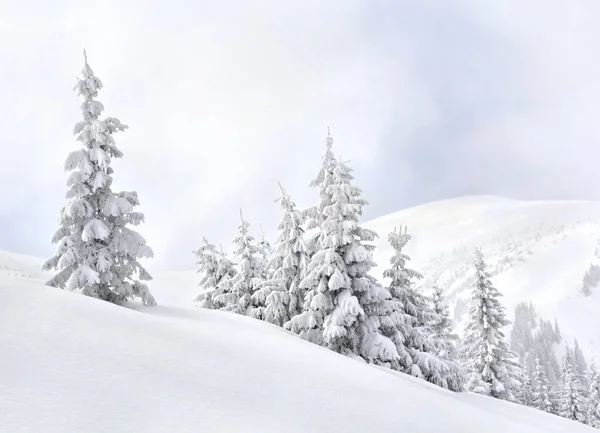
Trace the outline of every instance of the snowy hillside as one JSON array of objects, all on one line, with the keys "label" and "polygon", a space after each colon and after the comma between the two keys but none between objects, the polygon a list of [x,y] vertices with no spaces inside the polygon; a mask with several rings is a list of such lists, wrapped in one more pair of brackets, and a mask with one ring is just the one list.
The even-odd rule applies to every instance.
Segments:
[{"label": "snowy hillside", "polygon": [[447,290],[450,301],[460,318],[471,288],[473,250],[478,246],[482,247],[493,276],[493,282],[504,295],[504,302],[511,317],[515,303],[531,300],[542,317],[551,320],[556,316],[565,337],[577,337],[582,348],[590,354],[600,354],[600,293],[600,288],[592,291],[592,296],[585,298],[579,292],[583,276],[590,263],[598,263],[597,243],[600,236],[600,202],[519,201],[489,196],[472,196],[436,202],[412,208],[367,222],[366,226],[378,232],[380,237],[375,255],[379,274],[387,263],[392,251],[387,242],[387,234],[397,226],[406,225],[413,239],[406,248],[412,259],[412,267],[425,274],[424,286],[429,288],[434,279]]},{"label": "snowy hillside", "polygon": [[43,286],[38,282],[15,276],[0,277],[0,430],[4,433],[27,432],[61,433],[246,432],[275,433],[298,432],[395,432],[510,432],[533,433],[594,431],[589,427],[518,405],[472,394],[454,394],[413,378],[363,364],[308,343],[281,329],[253,319],[220,312],[171,306],[182,301],[173,293],[184,293],[175,287],[191,275],[183,273],[178,276],[173,274],[155,282],[152,289],[162,306],[123,308],[77,294]]}]

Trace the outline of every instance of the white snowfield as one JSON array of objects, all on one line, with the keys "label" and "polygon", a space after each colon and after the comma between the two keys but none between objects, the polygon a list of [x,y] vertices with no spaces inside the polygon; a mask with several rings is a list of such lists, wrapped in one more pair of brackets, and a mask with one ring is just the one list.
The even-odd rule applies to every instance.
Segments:
[{"label": "white snowfield", "polygon": [[[377,432],[514,433],[585,432],[594,430],[583,425],[514,404],[476,395],[451,393],[416,379],[360,363],[311,344],[277,327],[249,318],[221,312],[168,306],[124,308],[15,277],[4,277],[0,284],[0,431],[4,433],[23,432],[65,433],[244,432],[268,433],[307,432]],[[155,287],[157,300],[169,287]]]},{"label": "white snowfield", "polygon": [[[311,432],[420,433],[536,433],[596,431],[584,425],[518,405],[468,393],[455,394],[406,375],[360,363],[304,341],[282,329],[256,320],[222,312],[202,310],[192,306],[198,279],[194,272],[159,273],[149,285],[160,306],[146,308],[137,303],[125,308],[42,285],[41,259],[0,252],[0,433],[58,433],[251,432],[264,433]],[[413,267],[425,273],[444,270],[432,276],[447,284],[457,298],[466,295],[470,267],[473,247],[481,243],[493,263],[501,265],[494,280],[509,307],[520,300],[532,300],[545,318],[557,316],[564,334],[577,336],[582,347],[598,344],[600,289],[585,299],[575,291],[595,252],[600,203],[521,202],[490,197],[469,197],[413,208],[366,224],[380,233],[380,245],[385,246],[387,234],[395,225],[408,224],[413,237],[409,251],[413,256]],[[375,254],[381,271],[386,264],[390,250],[381,249]]]}]

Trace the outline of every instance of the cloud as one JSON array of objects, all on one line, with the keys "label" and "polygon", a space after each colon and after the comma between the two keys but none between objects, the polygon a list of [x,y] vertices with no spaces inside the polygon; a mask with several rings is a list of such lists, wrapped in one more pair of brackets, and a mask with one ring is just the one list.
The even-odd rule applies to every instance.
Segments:
[{"label": "cloud", "polygon": [[0,135],[3,169],[0,173],[1,221],[12,231],[0,235],[0,248],[45,256],[54,249],[49,243],[65,193],[62,162],[77,145],[70,131],[79,117],[79,101],[71,90],[82,64],[82,49],[87,48],[90,64],[105,86],[98,98],[106,107],[105,115],[118,117],[131,128],[115,137],[125,158],[114,162],[116,189],[137,190],[148,222],[140,229],[156,252],[152,267],[193,267],[192,253],[203,235],[227,248],[238,225],[240,206],[256,234],[261,226],[272,235],[280,213],[273,201],[278,195],[277,181],[281,181],[301,206],[310,205],[317,195],[306,186],[317,170],[327,126],[331,126],[337,154],[352,161],[357,179],[371,205],[364,216],[373,217],[426,201],[473,193],[501,194],[523,198],[599,198],[589,185],[598,182],[596,102],[600,98],[599,65],[592,52],[600,35],[593,22],[600,6],[588,1],[569,3],[546,1],[492,3],[467,0],[446,4],[430,1],[373,2],[368,0],[221,2],[119,2],[112,0],[87,4],[63,1],[49,6],[42,2],[34,8],[19,2],[0,6],[0,54],[5,62],[0,72],[1,114],[6,126]]}]

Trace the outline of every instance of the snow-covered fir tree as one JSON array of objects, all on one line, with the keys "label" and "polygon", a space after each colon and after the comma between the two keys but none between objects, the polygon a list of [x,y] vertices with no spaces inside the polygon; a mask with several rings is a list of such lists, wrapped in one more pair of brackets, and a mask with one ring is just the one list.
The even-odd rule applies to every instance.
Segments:
[{"label": "snow-covered fir tree", "polygon": [[[414,287],[415,281],[423,278],[420,273],[405,266],[410,257],[403,250],[411,238],[407,231],[401,229],[388,234],[388,240],[395,253],[390,259],[391,267],[384,271],[384,277],[390,279],[389,288],[391,298],[385,320],[382,320],[381,329],[383,334],[395,343],[399,356],[398,360],[391,363],[392,368],[423,379],[442,387],[457,391],[464,390],[464,375],[458,364],[453,362],[452,335],[449,328],[451,324],[431,307],[429,301]],[[441,301],[437,308],[443,312]],[[441,338],[434,337],[437,331]],[[439,293],[438,300],[442,301]]]},{"label": "snow-covered fir tree", "polygon": [[254,237],[249,234],[249,223],[244,220],[240,210],[241,223],[239,229],[239,235],[235,238],[233,242],[235,246],[235,256],[237,259],[237,273],[230,279],[225,281],[226,286],[223,289],[223,293],[213,298],[216,302],[222,305],[224,310],[243,315],[247,315],[258,319],[262,319],[262,305],[256,302],[252,297],[262,283],[263,263],[257,246]]},{"label": "snow-covered fir tree", "polygon": [[203,237],[203,242],[200,248],[194,252],[197,257],[198,273],[202,276],[199,284],[200,292],[194,301],[199,307],[210,309],[218,309],[224,307],[216,302],[214,298],[222,294],[224,287],[224,280],[230,279],[235,276],[236,271],[233,264],[222,251],[217,251],[215,245],[211,244]]},{"label": "snow-covered fir tree", "polygon": [[264,312],[264,320],[282,326],[294,317],[302,313],[305,296],[305,289],[301,288],[300,284],[304,277],[308,259],[308,253],[304,238],[304,213],[296,208],[296,204],[292,200],[288,193],[280,186],[282,195],[278,200],[283,211],[282,218],[278,227],[278,236],[275,248],[275,255],[268,265],[273,271],[270,277],[254,295],[258,302],[266,305]]},{"label": "snow-covered fir tree", "polygon": [[352,169],[341,161],[335,165],[331,183],[317,208],[323,216],[315,251],[307,267],[307,275],[299,286],[307,290],[303,311],[284,326],[306,339],[342,354],[361,357],[370,363],[381,363],[393,361],[399,357],[394,344],[379,333],[380,322],[387,312],[384,305],[391,295],[369,273],[375,264],[372,260],[373,241],[377,234],[358,225],[366,201],[361,198],[361,190],[352,184]]},{"label": "snow-covered fir tree", "polygon": [[535,358],[536,365],[532,383],[532,407],[545,412],[551,413],[555,413],[555,412],[550,394],[550,385],[544,369],[540,362],[539,358]]},{"label": "snow-covered fir tree", "polygon": [[586,382],[585,376],[588,369],[584,354],[579,346],[577,339],[575,339],[574,342],[572,365],[575,373],[578,377],[582,384]]},{"label": "snow-covered fir tree", "polygon": [[261,235],[257,243],[259,256],[262,262],[261,266],[263,270],[262,275],[263,280],[267,280],[272,272],[272,270],[270,267],[270,260],[272,255],[273,249],[271,245],[266,236],[266,234],[261,228]]},{"label": "snow-covered fir tree", "polygon": [[560,394],[560,399],[558,405],[558,410],[557,414],[565,418],[585,423],[586,421],[586,410],[582,387],[580,381],[574,373],[569,354],[565,354],[563,361],[563,372],[562,377],[563,385]]},{"label": "snow-covered fir tree", "polygon": [[334,172],[337,162],[333,150],[333,138],[328,127],[328,134],[325,141],[326,145],[326,149],[321,159],[321,165],[316,176],[309,184],[310,187],[318,188],[319,194],[319,201],[317,205],[309,208],[304,211],[306,219],[307,239],[307,246],[309,250],[309,257],[318,249],[318,240],[320,232],[320,228],[325,219],[324,209],[333,203],[329,187],[335,183],[334,176]]},{"label": "snow-covered fir tree", "polygon": [[600,429],[600,372],[596,370],[595,365],[592,363],[589,368],[588,373],[589,389],[587,405],[587,424],[595,428]]},{"label": "snow-covered fir tree", "polygon": [[85,61],[82,75],[74,89],[84,100],[81,106],[83,120],[75,124],[74,131],[83,148],[69,154],[64,165],[65,171],[70,172],[67,182],[67,204],[61,209],[59,227],[51,241],[58,245],[55,255],[44,263],[43,269],[58,271],[47,283],[51,286],[80,291],[86,295],[118,304],[135,297],[140,297],[144,305],[157,305],[145,282],[153,279],[140,263],[139,259],[152,257],[153,253],[142,236],[129,227],[138,225],[144,221],[144,215],[133,210],[139,202],[136,192],[112,192],[113,170],[110,165],[112,159],[122,157],[122,153],[116,146],[113,136],[116,132],[123,131],[128,127],[113,117],[100,118],[104,108],[103,104],[95,99],[103,85],[89,66],[84,52]]},{"label": "snow-covered fir tree", "polygon": [[432,322],[430,326],[433,333],[433,337],[436,341],[434,347],[436,355],[444,359],[453,361],[457,360],[456,343],[459,339],[458,335],[453,332],[453,323],[450,317],[448,305],[445,302],[444,291],[437,283],[433,285],[432,300],[433,313]]},{"label": "snow-covered fir tree", "polygon": [[560,343],[562,341],[562,337],[559,325],[558,324],[557,320],[555,317],[554,329],[555,337],[555,341],[556,343]]},{"label": "snow-covered fir tree", "polygon": [[482,252],[478,249],[475,255],[476,280],[472,293],[468,321],[463,342],[463,357],[466,363],[469,375],[468,390],[501,399],[516,401],[515,390],[524,383],[523,369],[518,363],[515,355],[510,350],[505,340],[502,328],[510,323],[505,316],[504,308],[500,301],[501,294],[492,284]]}]

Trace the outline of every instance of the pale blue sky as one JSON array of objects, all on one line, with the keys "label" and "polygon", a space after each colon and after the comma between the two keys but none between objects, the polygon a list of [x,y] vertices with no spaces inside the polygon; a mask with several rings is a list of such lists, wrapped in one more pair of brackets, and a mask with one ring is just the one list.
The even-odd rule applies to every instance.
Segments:
[{"label": "pale blue sky", "polygon": [[0,111],[3,126],[0,141],[3,169],[0,173],[0,224],[0,248],[45,257],[55,249],[50,243],[66,188],[61,162],[78,145],[70,131],[79,118],[79,101],[72,90],[82,65],[82,49],[87,48],[90,64],[105,86],[98,99],[106,105],[105,115],[118,117],[131,128],[115,138],[125,157],[114,163],[116,189],[138,190],[147,222],[141,230],[157,254],[152,267],[189,268],[195,261],[190,253],[205,234],[212,242],[228,244],[237,231],[239,206],[256,232],[261,224],[272,234],[278,220],[277,181],[281,181],[301,205],[310,205],[317,195],[306,185],[317,171],[327,125],[331,127],[337,154],[352,160],[358,182],[371,204],[364,214],[368,219],[428,201],[469,194],[495,194],[528,199],[599,199],[598,185],[600,69],[597,53],[600,31],[594,23],[600,12],[598,1],[488,1],[274,0],[205,2],[173,1],[40,2],[35,7],[20,1],[4,1],[0,6]]}]

